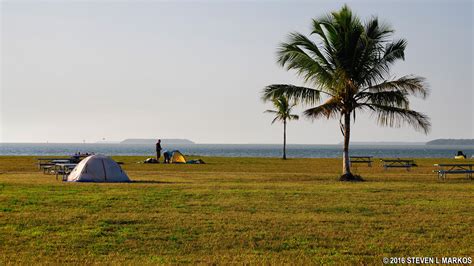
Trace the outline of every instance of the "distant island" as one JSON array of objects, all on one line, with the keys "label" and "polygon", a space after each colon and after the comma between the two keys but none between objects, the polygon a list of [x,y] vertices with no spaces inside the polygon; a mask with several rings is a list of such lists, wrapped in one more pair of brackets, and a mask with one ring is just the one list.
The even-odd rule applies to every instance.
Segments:
[{"label": "distant island", "polygon": [[[121,140],[120,144],[155,144],[157,140],[158,139],[126,139],[122,141]],[[196,144],[192,141],[187,139],[161,139],[162,144],[166,145],[169,144]]]},{"label": "distant island", "polygon": [[426,142],[426,145],[474,145],[474,139],[437,139],[430,141]]},{"label": "distant island", "polygon": [[[474,139],[437,139],[426,142],[412,142],[390,141],[382,141],[378,142],[362,141],[357,141],[351,142],[351,145],[473,145],[474,147]],[[337,145],[342,145],[343,143],[341,142]]]}]

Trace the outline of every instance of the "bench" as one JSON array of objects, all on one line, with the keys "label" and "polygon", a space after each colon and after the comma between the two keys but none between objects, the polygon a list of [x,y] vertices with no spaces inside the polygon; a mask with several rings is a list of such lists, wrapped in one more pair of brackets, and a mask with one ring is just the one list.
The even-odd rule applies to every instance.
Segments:
[{"label": "bench", "polygon": [[55,164],[48,164],[50,165],[45,165],[42,167],[43,173],[44,174],[54,174],[54,168]]},{"label": "bench", "polygon": [[405,159],[401,159],[397,158],[399,159],[381,159],[381,161],[383,164],[384,170],[386,170],[389,168],[404,168],[408,171],[409,171],[411,167],[416,166],[414,160]]},{"label": "bench", "polygon": [[351,165],[355,163],[367,163],[369,168],[370,167],[371,167],[372,160],[373,156],[350,156],[350,161]]},{"label": "bench", "polygon": [[56,164],[52,163],[39,163],[39,169],[44,171],[43,172],[45,175],[48,171],[49,170]]},{"label": "bench", "polygon": [[65,181],[67,177],[76,166],[78,164],[72,163],[58,163],[60,164],[56,164],[54,168],[54,171],[56,175],[56,179],[57,181],[60,174],[62,177],[62,181]]},{"label": "bench", "polygon": [[467,178],[472,179],[474,171],[473,169],[474,165],[474,164],[435,164],[433,165],[440,168],[438,170],[434,170],[432,171],[438,174],[438,179],[442,179],[444,180],[446,178],[447,174],[465,174]]}]

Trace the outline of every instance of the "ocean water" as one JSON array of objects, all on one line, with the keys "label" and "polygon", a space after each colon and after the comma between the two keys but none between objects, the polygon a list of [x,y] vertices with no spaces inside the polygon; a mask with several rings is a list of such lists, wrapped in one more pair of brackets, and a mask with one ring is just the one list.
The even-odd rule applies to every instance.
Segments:
[{"label": "ocean water", "polygon": [[[155,156],[154,145],[140,144],[105,144],[51,143],[0,143],[0,155],[22,155],[45,156],[53,155],[62,156],[69,156],[77,152],[111,155],[128,155]],[[470,157],[474,154],[474,146],[447,146],[417,145],[351,145],[350,154],[356,156],[372,156],[382,158],[452,158],[458,150],[461,150]],[[274,144],[184,144],[182,145],[165,145],[163,150],[178,150],[187,155],[213,156],[236,157],[281,157],[282,153],[282,145]],[[332,158],[341,157],[342,151],[342,145],[300,145],[291,144],[287,146],[287,156],[290,158]]]}]

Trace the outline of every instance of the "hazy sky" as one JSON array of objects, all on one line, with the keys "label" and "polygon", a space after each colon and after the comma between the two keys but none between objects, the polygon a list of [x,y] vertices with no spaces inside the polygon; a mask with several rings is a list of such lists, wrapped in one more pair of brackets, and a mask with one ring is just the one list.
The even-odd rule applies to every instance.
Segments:
[{"label": "hazy sky", "polygon": [[[261,103],[260,92],[264,86],[275,83],[304,84],[291,72],[287,72],[276,64],[276,48],[292,30],[309,35],[310,19],[340,8],[345,2],[327,1],[247,1],[243,2],[205,1],[196,2],[116,1],[37,2],[1,1],[1,57],[0,142],[89,142],[130,138],[188,138],[200,143],[281,143],[282,125],[270,125],[272,116],[262,112],[272,106]],[[473,53],[473,1],[345,1],[362,19],[375,15],[395,27],[397,37],[407,38],[406,60],[394,65],[393,75],[417,74],[426,77],[431,87],[431,96],[426,100],[413,100],[411,107],[432,117],[432,132],[427,136],[408,127],[397,129],[378,127],[371,116],[358,115],[351,138],[356,141],[423,141],[436,138],[474,138]],[[336,143],[343,140],[336,121],[303,119],[289,124],[288,143]]]}]

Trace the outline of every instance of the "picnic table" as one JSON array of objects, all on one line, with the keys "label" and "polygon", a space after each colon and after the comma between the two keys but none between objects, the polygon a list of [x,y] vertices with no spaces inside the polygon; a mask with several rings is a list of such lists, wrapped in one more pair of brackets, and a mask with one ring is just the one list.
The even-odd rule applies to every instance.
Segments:
[{"label": "picnic table", "polygon": [[[61,161],[66,162],[64,161],[70,162],[70,159],[72,158],[37,158],[38,162],[38,168],[44,170],[44,167],[47,166],[53,166],[57,163],[61,162]],[[60,162],[52,162],[54,161],[58,161]]]},{"label": "picnic table", "polygon": [[55,164],[64,163],[70,163],[71,160],[69,159],[57,159],[50,161]]},{"label": "picnic table", "polygon": [[77,165],[76,163],[57,163],[56,165],[55,163],[54,171],[56,175],[56,180],[58,180],[58,176],[61,175],[62,175],[62,180],[64,181],[67,176]]},{"label": "picnic table", "polygon": [[370,168],[371,166],[373,156],[350,156],[350,162],[351,164],[356,163],[367,163]]},{"label": "picnic table", "polygon": [[60,159],[56,160],[53,160],[48,163],[46,163],[42,165],[44,175],[45,174],[55,174],[56,170],[55,166],[58,164],[63,164],[74,163],[70,160]]},{"label": "picnic table", "polygon": [[383,164],[384,169],[386,170],[389,168],[406,168],[406,169],[408,172],[410,168],[416,165],[414,161],[415,160],[406,159],[402,159],[399,158],[395,159],[381,159],[381,161]]},{"label": "picnic table", "polygon": [[54,166],[59,163],[77,163],[88,156],[90,155],[82,154],[80,155],[76,155],[66,158],[49,157],[41,158],[37,158],[38,162],[38,166],[40,170],[42,169],[44,174],[49,173],[53,170],[54,170]]},{"label": "picnic table", "polygon": [[438,179],[442,179],[444,180],[446,178],[447,174],[466,174],[467,178],[472,179],[474,171],[473,168],[474,168],[474,164],[464,163],[452,163],[450,164],[434,164],[434,166],[439,167],[439,168],[440,169],[432,171],[437,173],[438,175]]}]

